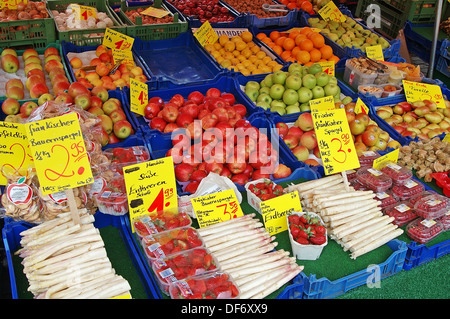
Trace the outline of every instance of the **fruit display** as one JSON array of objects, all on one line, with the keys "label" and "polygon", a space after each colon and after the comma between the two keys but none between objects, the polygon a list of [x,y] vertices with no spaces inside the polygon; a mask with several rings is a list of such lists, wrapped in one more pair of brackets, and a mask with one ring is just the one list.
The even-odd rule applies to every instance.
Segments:
[{"label": "fruit display", "polygon": [[314,31],[308,27],[304,27],[299,31],[294,29],[289,32],[272,31],[268,34],[261,32],[255,36],[268,46],[285,61],[296,62],[306,66],[311,66],[313,63],[318,62],[332,61],[335,63],[339,62],[340,58],[335,55],[331,46],[327,45],[323,36],[319,33]]},{"label": "fruit display", "polygon": [[418,217],[414,209],[414,205],[406,201],[407,202],[400,202],[396,204],[387,207],[383,209],[383,213],[388,216],[393,217],[396,219],[392,223],[400,227],[408,223]]},{"label": "fruit display", "polygon": [[[0,11],[0,22],[12,21],[19,20],[28,20],[48,18],[50,13],[47,11],[45,1],[28,1],[25,3],[21,2],[17,4],[17,9],[8,9],[8,7],[3,7]],[[17,30],[20,30],[19,26],[13,26],[11,27]],[[26,30],[31,26],[26,26],[21,30]]]},{"label": "fruit display", "polygon": [[89,51],[85,51],[80,53],[70,52],[67,54],[67,58],[73,71],[74,76],[76,81],[79,82],[89,89],[93,89],[95,87],[104,87],[108,90],[113,90],[117,88],[130,87],[130,78],[140,82],[145,82],[149,80],[145,74],[142,67],[135,64],[132,65],[125,62],[121,62],[118,67],[114,62],[112,49],[100,44],[95,50]]},{"label": "fruit display", "polygon": [[85,20],[76,18],[76,14],[72,8],[70,3],[65,10],[52,10],[50,11],[52,15],[55,22],[56,26],[59,31],[79,30],[96,29],[102,29],[109,28],[114,26],[114,22],[108,14],[108,13],[99,11],[94,7],[95,12],[95,16],[90,16]]},{"label": "fruit display", "polygon": [[208,21],[211,23],[226,22],[230,22],[235,19],[234,15],[227,8],[217,1],[213,0],[168,0],[168,3],[175,7],[178,10],[185,16],[188,17],[199,19],[201,23]]},{"label": "fruit display", "polygon": [[139,237],[141,239],[151,235],[166,231],[185,226],[191,226],[192,222],[191,218],[187,214],[183,213],[173,210],[165,210],[163,211],[147,214],[137,217],[133,221],[133,226],[135,229],[136,233]]},{"label": "fruit display", "polygon": [[315,99],[333,95],[336,103],[341,102],[345,104],[352,101],[352,97],[342,97],[340,88],[336,77],[327,74],[318,63],[314,64],[309,67],[296,63],[289,64],[288,71],[278,70],[268,74],[259,82],[254,80],[248,81],[243,88],[244,92],[250,100],[260,107],[271,112],[276,112],[281,115],[297,113],[310,110],[309,101]]},{"label": "fruit display", "polygon": [[368,29],[365,29],[362,25],[358,23],[351,17],[344,15],[347,21],[343,22],[329,21],[324,20],[320,17],[311,17],[307,19],[309,26],[320,29],[320,32],[342,47],[346,47],[359,49],[365,52],[367,46],[381,45],[382,49],[386,49],[390,47],[390,43],[382,37]]},{"label": "fruit display", "polygon": [[214,272],[212,273],[198,276],[173,283],[171,283],[169,289],[170,297],[173,299],[231,299],[238,298],[240,293],[239,290],[234,283],[232,279],[227,273],[221,272]]},{"label": "fruit display", "polygon": [[417,215],[425,219],[437,219],[445,215],[449,211],[450,205],[450,201],[448,197],[436,194],[433,194],[419,199],[415,202],[414,207],[416,211]]},{"label": "fruit display", "polygon": [[269,73],[280,69],[284,66],[278,62],[273,54],[265,50],[253,41],[253,35],[250,31],[243,29],[244,31],[237,35],[231,37],[225,34],[221,34],[218,40],[213,44],[209,44],[205,46],[206,50],[217,63],[223,68],[239,72],[246,76],[251,75]]},{"label": "fruit display", "polygon": [[294,213],[289,215],[288,216],[288,227],[290,235],[294,240],[296,242],[301,245],[322,245],[327,243],[327,234],[326,229],[321,220],[320,217],[315,217],[309,213],[305,213],[301,215]]},{"label": "fruit display", "polygon": [[98,205],[98,210],[105,214],[118,216],[125,215],[128,211],[128,206],[127,193],[123,176],[119,174],[112,178],[103,190],[96,195],[96,201]]},{"label": "fruit display", "polygon": [[423,101],[405,102],[400,102],[393,106],[381,106],[376,109],[376,114],[388,124],[400,135],[405,137],[416,138],[416,137],[421,140],[426,140],[450,131],[450,102],[446,100],[445,104],[446,108],[438,108],[436,102],[429,100],[421,100]]},{"label": "fruit display", "polygon": [[263,10],[263,5],[266,4],[272,5],[277,4],[270,0],[255,0],[251,2],[242,1],[236,0],[226,0],[225,3],[232,7],[235,10],[240,13],[249,13],[255,16],[260,19],[267,18],[284,16],[289,13],[289,8],[284,11],[267,11]]},{"label": "fruit display", "polygon": [[418,218],[410,222],[406,227],[406,232],[409,237],[413,240],[421,244],[424,244],[437,237],[443,230],[442,224],[439,221],[419,218]]}]

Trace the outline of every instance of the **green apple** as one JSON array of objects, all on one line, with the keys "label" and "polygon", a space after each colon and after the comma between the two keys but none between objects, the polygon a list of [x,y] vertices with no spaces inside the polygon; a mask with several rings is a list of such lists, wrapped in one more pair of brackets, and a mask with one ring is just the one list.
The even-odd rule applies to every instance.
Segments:
[{"label": "green apple", "polygon": [[302,70],[302,77],[306,75],[307,74],[308,74],[309,67],[308,66],[304,66]]},{"label": "green apple", "polygon": [[328,83],[333,83],[337,85],[338,83],[338,81],[336,77],[334,76],[329,76],[329,80]]},{"label": "green apple", "polygon": [[321,86],[317,86],[312,89],[313,99],[316,99],[324,97],[325,95],[324,89]]},{"label": "green apple", "polygon": [[287,77],[287,73],[286,72],[281,70],[278,70],[273,73],[272,74],[272,79],[274,84],[279,84],[284,85]]},{"label": "green apple", "polygon": [[276,83],[277,84],[273,84],[270,89],[270,97],[274,100],[281,100],[284,92],[285,90],[284,86],[282,84]]},{"label": "green apple", "polygon": [[342,103],[345,104],[351,103],[353,99],[351,98],[353,97],[347,96],[343,99],[342,98]]},{"label": "green apple", "polygon": [[263,108],[265,110],[271,109],[270,108],[270,104],[268,104],[268,103],[264,101],[260,101],[256,103],[256,106]]},{"label": "green apple", "polygon": [[300,108],[301,112],[310,111],[310,107],[309,103],[304,103],[300,105]]},{"label": "green apple", "polygon": [[284,107],[278,106],[274,106],[269,109],[273,112],[277,112],[281,115],[285,115],[286,113],[286,111]]},{"label": "green apple", "polygon": [[313,98],[313,94],[311,90],[309,88],[303,87],[297,91],[298,95],[298,102],[301,103],[307,103]]},{"label": "green apple", "polygon": [[260,89],[260,84],[258,82],[254,81],[251,81],[247,82],[245,86],[245,90],[244,91],[250,88],[254,88],[258,90]]},{"label": "green apple", "polygon": [[312,64],[309,68],[308,72],[309,74],[313,74],[314,75],[323,71],[322,66],[320,64],[316,63]]},{"label": "green apple", "polygon": [[269,87],[270,87],[274,84],[273,79],[273,73],[268,74],[264,79],[263,82],[264,82],[264,86]]},{"label": "green apple", "polygon": [[259,95],[259,91],[255,88],[250,88],[246,90],[245,93],[249,98],[251,101],[255,102],[257,99]]},{"label": "green apple", "polygon": [[306,74],[302,79],[302,83],[303,87],[305,87],[311,90],[316,86],[316,77],[312,74]]},{"label": "green apple", "polygon": [[268,103],[270,106],[270,104],[272,101],[272,99],[270,95],[266,93],[262,93],[264,94],[260,94],[257,99],[256,102],[262,102],[260,101]]},{"label": "green apple", "polygon": [[296,90],[292,89],[286,89],[283,94],[283,102],[287,105],[291,105],[296,103],[297,101],[298,103],[298,94]]},{"label": "green apple", "polygon": [[264,93],[270,94],[270,87],[261,87],[259,90],[259,94],[266,94]]},{"label": "green apple", "polygon": [[321,87],[322,87],[326,86],[329,82],[329,75],[325,72],[320,72],[315,74],[316,80],[316,84]]},{"label": "green apple", "polygon": [[273,100],[270,105],[271,108],[276,107],[278,107],[285,108],[286,106],[284,102],[280,100]]},{"label": "green apple", "polygon": [[286,106],[285,111],[286,109],[286,114],[298,113],[302,111],[301,110],[299,106],[298,102],[295,104]]},{"label": "green apple", "polygon": [[302,80],[300,76],[296,75],[289,75],[286,80],[285,83],[285,88],[288,89],[299,90],[302,85]]},{"label": "green apple", "polygon": [[302,65],[299,63],[293,63],[288,67],[288,71],[291,75],[294,72],[301,72],[302,70]]},{"label": "green apple", "polygon": [[325,95],[328,96],[335,96],[340,93],[340,89],[339,86],[333,83],[329,83],[324,87]]}]

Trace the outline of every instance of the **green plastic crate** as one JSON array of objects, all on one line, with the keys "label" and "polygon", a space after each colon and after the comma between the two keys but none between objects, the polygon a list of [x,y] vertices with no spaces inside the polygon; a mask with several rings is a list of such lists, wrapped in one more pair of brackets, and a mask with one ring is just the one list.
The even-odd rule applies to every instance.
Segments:
[{"label": "green plastic crate", "polygon": [[18,20],[14,21],[0,22],[0,48],[14,47],[12,48],[21,47],[28,47],[32,46],[34,49],[45,48],[47,45],[56,41],[56,27],[53,18],[49,18],[26,20]]},{"label": "green plastic crate", "polygon": [[144,41],[160,40],[165,39],[169,39],[177,37],[179,34],[188,30],[188,22],[183,20],[183,17],[179,17],[178,13],[173,13],[160,1],[155,1],[154,7],[163,9],[170,12],[170,15],[174,17],[174,22],[170,23],[154,24],[150,24],[146,25],[140,24],[139,19],[134,23],[126,16],[125,12],[129,10],[136,10],[140,8],[144,9],[149,7],[148,5],[142,6],[126,6],[124,1],[122,1],[120,11],[117,13],[119,17],[127,26],[127,35],[135,38],[139,38]]},{"label": "green plastic crate", "polygon": [[[53,19],[52,10],[62,11],[66,9],[68,5],[74,3],[80,5],[94,7],[100,12],[105,12],[111,19],[114,23],[114,26],[110,28],[121,33],[126,34],[126,26],[120,21],[115,13],[109,7],[104,0],[97,1],[93,0],[54,0],[50,1],[47,1],[47,8]],[[106,29],[90,29],[76,30],[62,31],[56,26],[59,41],[64,41],[72,43],[78,46],[84,46],[101,45],[103,41],[103,35]]]}]

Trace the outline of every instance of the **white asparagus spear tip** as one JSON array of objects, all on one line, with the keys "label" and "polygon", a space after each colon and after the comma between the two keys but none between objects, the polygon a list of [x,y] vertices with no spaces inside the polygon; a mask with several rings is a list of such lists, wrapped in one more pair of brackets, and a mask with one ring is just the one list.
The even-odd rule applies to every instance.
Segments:
[{"label": "white asparagus spear tip", "polygon": [[206,236],[212,234],[220,233],[225,230],[230,229],[232,229],[236,227],[240,227],[245,225],[249,225],[260,221],[256,219],[247,219],[249,218],[241,220],[234,222],[236,223],[228,224],[224,224],[219,226],[213,227],[212,226],[218,225],[222,223],[220,223],[202,228],[199,228],[198,231],[202,236]]},{"label": "white asparagus spear tip", "polygon": [[355,202],[351,202],[347,204],[321,209],[321,212],[323,212],[326,214],[342,212],[350,211],[359,208],[364,207],[367,205],[375,203],[376,205],[380,204],[376,200],[372,199],[364,199],[366,200],[362,200]]},{"label": "white asparagus spear tip", "polygon": [[333,221],[344,218],[349,217],[349,216],[359,214],[373,208],[379,207],[377,203],[371,203],[364,207],[360,207],[360,208],[343,212],[337,212],[330,215],[323,215],[321,212],[321,216],[323,216],[323,219],[327,221]]},{"label": "white asparagus spear tip", "polygon": [[247,267],[234,271],[229,271],[231,274],[233,278],[239,278],[243,276],[262,271],[279,267],[279,266],[289,264],[295,262],[295,257],[289,257],[287,258],[283,258],[272,262],[260,263],[257,265],[252,264]]},{"label": "white asparagus spear tip", "polygon": [[278,267],[274,269],[268,269],[268,270],[252,274],[240,278],[234,279],[233,277],[235,284],[239,287],[240,287],[247,284],[251,282],[257,281],[261,278],[275,272],[282,273],[283,270],[287,270],[293,267],[299,266],[295,263],[293,264],[285,265]]},{"label": "white asparagus spear tip", "polygon": [[330,175],[332,176],[327,176],[319,179],[307,181],[302,183],[296,184],[299,190],[305,190],[318,187],[319,186],[326,184],[333,181],[342,181],[342,176],[338,175]]},{"label": "white asparagus spear tip", "polygon": [[266,253],[255,256],[248,257],[248,258],[237,261],[232,262],[225,264],[221,264],[222,269],[226,270],[231,269],[229,270],[235,269],[239,267],[246,266],[246,265],[255,261],[265,260],[270,259],[270,260],[274,259],[278,259],[289,256],[289,251],[280,250],[276,250],[276,251]]},{"label": "white asparagus spear tip", "polygon": [[267,232],[260,232],[258,233],[250,234],[238,237],[216,245],[210,245],[207,243],[205,243],[207,248],[212,252],[218,252],[227,249],[234,249],[234,245],[238,244],[266,238],[270,236]]},{"label": "white asparagus spear tip", "polygon": [[224,221],[210,225],[204,228],[200,228],[203,229],[209,229],[222,227],[222,226],[236,223],[240,222],[243,220],[254,219],[252,218],[256,216],[255,212],[250,214],[246,214],[242,216]]},{"label": "white asparagus spear tip", "polygon": [[344,243],[343,242],[344,249],[348,249],[360,243],[364,243],[366,239],[367,239],[371,236],[375,235],[379,233],[382,233],[386,231],[388,232],[397,228],[399,227],[395,225],[390,223],[384,225],[380,225],[372,230],[366,234],[359,237],[353,240],[348,241]]},{"label": "white asparagus spear tip", "polygon": [[255,249],[263,247],[266,247],[267,251],[269,251],[273,249],[277,246],[278,242],[271,242],[267,239],[266,241],[247,246],[236,248],[235,250],[219,255],[215,254],[215,256],[219,262],[220,263],[226,260],[237,256],[238,255],[245,254],[250,251],[250,252]]},{"label": "white asparagus spear tip", "polygon": [[354,233],[362,229],[372,225],[383,221],[389,218],[390,217],[385,215],[379,217],[373,218],[355,225],[351,225],[348,227],[341,228],[341,229],[342,230],[338,231],[333,230],[333,234],[339,238],[341,238],[349,234]]},{"label": "white asparagus spear tip", "polygon": [[353,252],[352,253],[350,258],[355,259],[360,256],[381,246],[393,239],[399,236],[403,233],[402,229],[398,228],[393,232],[380,238],[377,240]]},{"label": "white asparagus spear tip", "polygon": [[360,196],[356,198],[344,198],[339,200],[329,201],[323,202],[315,206],[319,209],[331,208],[352,203],[359,202],[367,200],[371,200],[377,195],[373,194],[368,194],[370,195],[366,195]]},{"label": "white asparagus spear tip", "polygon": [[294,268],[298,267],[295,263],[295,265],[288,264],[290,265],[284,265],[277,268],[268,270],[251,275],[253,279],[242,284],[238,284],[238,280],[233,278],[236,284],[241,292],[242,293],[246,292],[256,287],[260,284],[258,278],[264,278],[266,281],[276,277],[284,273],[287,273]]},{"label": "white asparagus spear tip", "polygon": [[375,214],[376,217],[378,214],[382,214],[381,209],[380,207],[376,207],[361,212],[357,214],[351,215],[345,218],[340,219],[332,221],[327,221],[330,227],[334,229],[347,223],[351,222],[367,215],[370,215]]},{"label": "white asparagus spear tip", "polygon": [[313,201],[315,205],[320,204],[327,201],[333,202],[334,201],[340,200],[346,198],[352,198],[367,195],[373,194],[373,191],[369,190],[371,191],[362,191],[346,192],[342,192],[342,193],[326,197],[322,196],[315,197]]},{"label": "white asparagus spear tip", "polygon": [[380,217],[383,215],[381,211],[372,211],[367,214],[362,214],[361,216],[357,216],[338,226],[332,228],[332,232],[333,234],[337,234],[341,231],[367,221],[375,218]]},{"label": "white asparagus spear tip", "polygon": [[239,239],[242,241],[245,241],[245,238],[250,237],[256,235],[260,235],[263,233],[267,233],[264,228],[255,228],[257,229],[253,229],[245,230],[241,232],[237,232],[214,239],[211,240],[207,238],[202,237],[203,240],[208,247],[212,247],[217,246],[221,244],[227,243],[234,240]]},{"label": "white asparagus spear tip", "polygon": [[215,257],[220,256],[224,254],[228,254],[230,251],[244,247],[257,244],[263,244],[267,242],[273,241],[274,240],[273,236],[272,239],[268,233],[267,236],[263,236],[259,238],[255,238],[248,241],[235,244],[234,247],[228,248],[230,247],[226,247],[220,250],[215,250],[214,253]]}]

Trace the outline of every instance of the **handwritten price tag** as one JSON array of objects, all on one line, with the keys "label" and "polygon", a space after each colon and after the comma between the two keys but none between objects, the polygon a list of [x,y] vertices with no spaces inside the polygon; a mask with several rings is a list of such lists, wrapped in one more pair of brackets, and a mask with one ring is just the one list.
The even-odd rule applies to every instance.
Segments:
[{"label": "handwritten price tag", "polygon": [[261,212],[266,230],[268,231],[270,235],[274,235],[283,231],[287,230],[287,224],[286,220],[288,213],[294,211],[301,212],[302,210],[300,199],[297,192],[294,192],[286,194],[261,202],[260,204]]},{"label": "handwritten price tag", "polygon": [[380,61],[384,61],[384,57],[383,50],[381,46],[382,45],[377,45],[373,46],[370,46],[366,47],[366,51],[367,57],[372,59]]},{"label": "handwritten price tag", "polygon": [[318,11],[319,14],[324,20],[329,21],[345,22],[346,21],[345,17],[333,2],[334,1],[330,1]]},{"label": "handwritten price tag", "polygon": [[331,96],[327,96],[329,97],[325,97],[312,100],[309,101],[311,112],[319,112],[324,111],[336,109],[335,108],[334,98]]},{"label": "handwritten price tag", "polygon": [[26,0],[2,0],[0,3],[0,9],[6,8],[11,9],[17,9],[17,5],[20,3],[28,4],[27,3],[29,2]]},{"label": "handwritten price tag", "polygon": [[323,73],[324,72],[328,74],[328,75],[335,76],[335,62],[333,61],[324,61],[320,62],[316,62],[322,66]]},{"label": "handwritten price tag", "polygon": [[369,114],[369,109],[362,100],[358,97],[357,101],[355,105],[354,113],[357,114],[361,113],[368,114]]},{"label": "handwritten price tag", "polygon": [[406,99],[409,103],[417,101],[430,100],[436,103],[438,108],[446,108],[441,88],[437,85],[425,84],[425,83],[409,81],[403,80],[404,91],[405,93]]},{"label": "handwritten price tag", "polygon": [[89,17],[93,17],[95,18],[97,17],[95,8],[87,6],[84,6],[76,4],[71,4],[72,9],[75,14],[75,18],[79,20],[88,20]]},{"label": "handwritten price tag", "polygon": [[234,192],[234,190],[231,189],[224,191],[190,199],[200,227],[204,227],[224,221],[243,216],[242,210]]},{"label": "handwritten price tag", "polygon": [[111,29],[112,28],[106,28],[102,44],[107,47],[112,49],[121,50],[131,50],[134,42],[134,38],[128,36],[116,31]]},{"label": "handwritten price tag", "polygon": [[176,208],[178,207],[177,188],[175,177],[173,160],[172,156],[123,167],[123,172],[127,194],[130,219],[132,222],[135,218],[145,214]]},{"label": "handwritten price tag", "polygon": [[379,170],[382,168],[383,168],[384,164],[387,162],[397,163],[399,154],[399,149],[397,149],[389,153],[374,160],[373,164],[373,168]]},{"label": "handwritten price tag", "polygon": [[161,18],[171,13],[165,10],[152,7],[148,7],[148,8],[141,12],[141,14],[151,16],[157,18]]},{"label": "handwritten price tag", "polygon": [[209,22],[210,21],[206,21],[195,31],[194,35],[195,37],[203,47],[209,44],[213,44],[218,40],[218,36],[217,34],[211,26]]},{"label": "handwritten price tag", "polygon": [[326,175],[334,174],[352,169],[359,168],[360,165],[354,144],[345,111],[345,109],[336,109],[318,112],[312,112],[313,122],[318,144]]},{"label": "handwritten price tag", "polygon": [[135,80],[131,78],[130,81],[130,107],[131,111],[141,115],[144,115],[144,109],[145,107],[148,103],[148,85],[142,82],[138,81]]},{"label": "handwritten price tag", "polygon": [[29,166],[34,167],[33,159],[29,150],[29,145],[25,128],[23,124],[18,123],[0,122],[0,166],[2,174],[0,174],[0,185],[7,185],[7,180],[3,173],[13,173],[22,169],[26,170]]},{"label": "handwritten price tag", "polygon": [[130,50],[122,50],[112,49],[113,59],[114,64],[119,63],[123,63],[127,65],[133,66],[135,65],[132,51]]},{"label": "handwritten price tag", "polygon": [[90,165],[77,115],[76,113],[69,113],[69,114],[25,124],[26,132],[30,146],[30,151],[32,155],[42,191],[44,195],[59,192],[89,184],[93,182],[93,178]]}]

